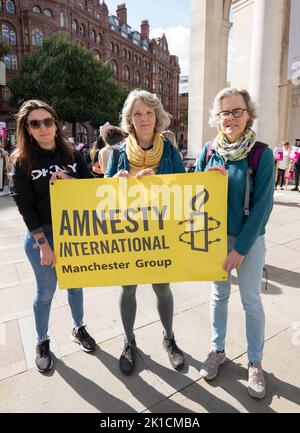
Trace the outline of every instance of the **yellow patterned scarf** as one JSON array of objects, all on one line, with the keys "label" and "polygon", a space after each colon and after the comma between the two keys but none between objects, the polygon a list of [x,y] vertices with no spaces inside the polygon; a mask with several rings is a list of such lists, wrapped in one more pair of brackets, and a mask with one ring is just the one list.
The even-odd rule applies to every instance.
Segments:
[{"label": "yellow patterned scarf", "polygon": [[135,176],[139,171],[143,169],[150,168],[156,171],[161,159],[164,150],[163,139],[157,132],[154,136],[153,145],[154,146],[147,150],[142,149],[138,144],[135,136],[132,132],[126,139],[126,152],[130,167],[130,175]]},{"label": "yellow patterned scarf", "polygon": [[218,154],[227,160],[233,161],[245,159],[249,153],[254,145],[256,140],[256,135],[254,131],[250,129],[245,130],[243,135],[234,143],[229,143],[225,134],[221,131],[217,136],[214,141],[214,148]]}]

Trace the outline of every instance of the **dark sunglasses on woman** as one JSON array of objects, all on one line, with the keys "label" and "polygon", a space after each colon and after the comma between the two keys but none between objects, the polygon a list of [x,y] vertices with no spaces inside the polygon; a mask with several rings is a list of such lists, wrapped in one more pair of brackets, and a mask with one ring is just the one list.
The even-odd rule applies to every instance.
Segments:
[{"label": "dark sunglasses on woman", "polygon": [[55,119],[51,117],[47,118],[39,120],[32,120],[28,121],[28,126],[33,129],[39,129],[42,125],[42,123],[45,127],[49,128],[53,126],[55,122]]}]

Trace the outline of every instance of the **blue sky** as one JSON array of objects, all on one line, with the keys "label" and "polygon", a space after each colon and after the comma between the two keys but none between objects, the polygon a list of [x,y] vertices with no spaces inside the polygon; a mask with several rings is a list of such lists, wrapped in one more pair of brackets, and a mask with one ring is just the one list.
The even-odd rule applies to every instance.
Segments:
[{"label": "blue sky", "polygon": [[189,28],[190,24],[189,17],[189,10],[190,0],[154,0],[150,1],[140,0],[105,0],[111,14],[116,14],[116,9],[119,4],[125,3],[127,8],[127,22],[132,28],[139,31],[141,20],[148,19],[150,26],[150,35],[155,37],[160,36],[163,32],[166,35],[169,46],[170,53],[178,56],[182,74],[187,74],[189,70]]}]

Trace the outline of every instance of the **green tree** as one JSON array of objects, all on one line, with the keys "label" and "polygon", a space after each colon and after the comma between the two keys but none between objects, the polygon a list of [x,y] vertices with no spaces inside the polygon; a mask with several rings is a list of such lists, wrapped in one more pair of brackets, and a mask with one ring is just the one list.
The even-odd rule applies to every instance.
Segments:
[{"label": "green tree", "polygon": [[14,107],[19,108],[22,103],[29,99],[41,99],[50,104],[56,111],[60,119],[72,123],[73,127],[73,135],[75,136],[76,122],[90,122],[94,128],[105,122],[118,123],[120,109],[127,95],[127,91],[121,88],[115,83],[111,69],[106,63],[98,59],[90,52],[76,43],[71,42],[66,34],[59,33],[45,39],[42,46],[37,48],[32,52],[24,56],[20,64],[20,75],[7,82],[12,94],[11,102]]}]

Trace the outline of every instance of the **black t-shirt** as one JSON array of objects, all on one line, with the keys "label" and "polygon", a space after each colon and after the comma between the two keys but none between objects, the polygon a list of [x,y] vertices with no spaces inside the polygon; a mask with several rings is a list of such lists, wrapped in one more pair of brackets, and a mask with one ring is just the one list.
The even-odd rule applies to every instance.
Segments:
[{"label": "black t-shirt", "polygon": [[76,149],[74,152],[74,160],[68,164],[64,164],[64,157],[62,151],[57,147],[53,150],[49,151],[41,149],[38,150],[36,161],[34,161],[30,175],[26,174],[17,160],[13,168],[13,186],[14,190],[13,197],[28,229],[31,232],[41,227],[52,223],[51,216],[50,200],[49,181],[53,173],[59,171],[63,171],[75,178],[93,178],[91,173],[81,154]]}]

